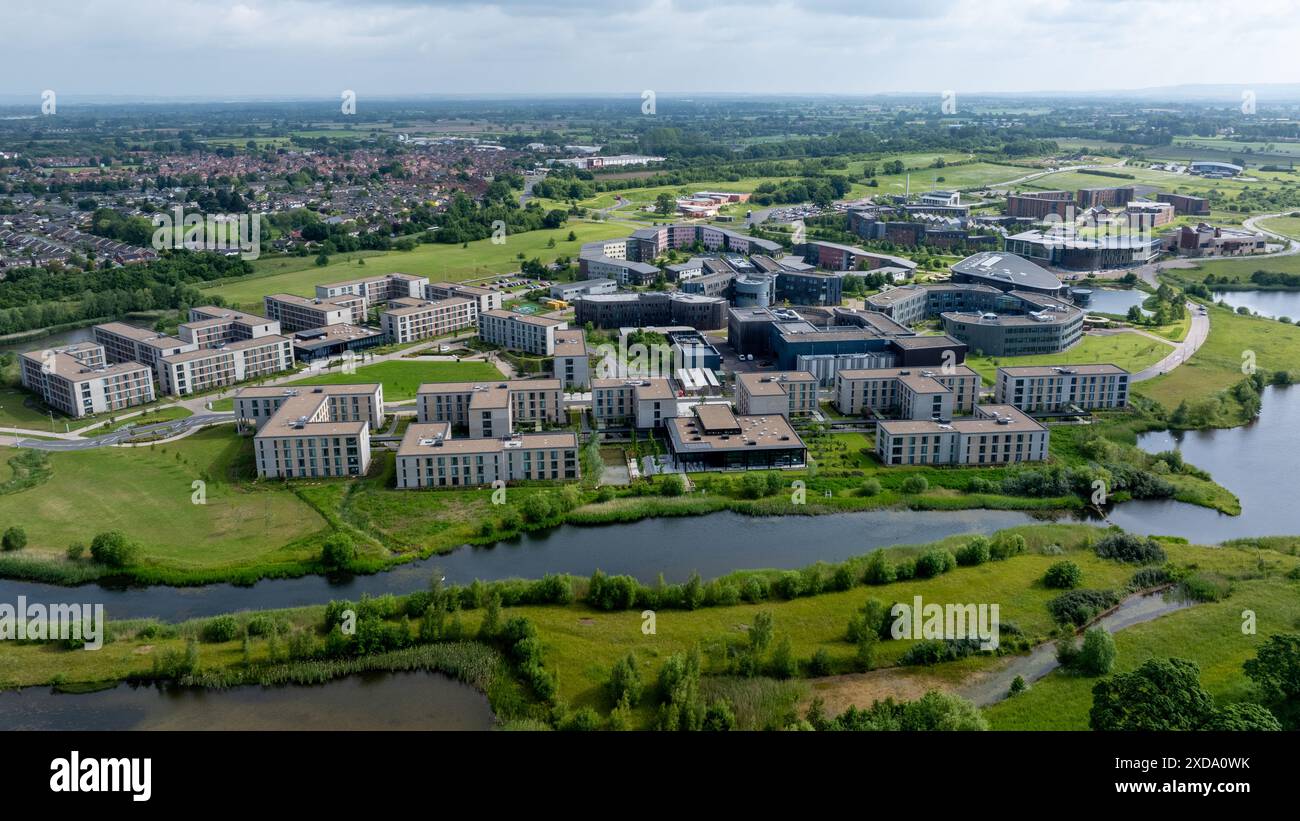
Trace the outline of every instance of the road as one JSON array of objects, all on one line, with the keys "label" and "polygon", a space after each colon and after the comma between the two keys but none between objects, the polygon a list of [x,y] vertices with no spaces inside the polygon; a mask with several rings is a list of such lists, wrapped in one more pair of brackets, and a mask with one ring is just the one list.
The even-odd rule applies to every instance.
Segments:
[{"label": "road", "polygon": [[42,439],[22,438],[24,433],[18,429],[3,429],[5,444],[15,444],[9,441],[9,435],[15,436],[16,446],[52,452],[81,451],[105,446],[129,444],[133,441],[142,439],[149,440],[171,438],[208,425],[234,421],[234,412],[198,413],[186,418],[121,429],[95,437],[82,437],[75,434],[63,434],[57,439]]}]

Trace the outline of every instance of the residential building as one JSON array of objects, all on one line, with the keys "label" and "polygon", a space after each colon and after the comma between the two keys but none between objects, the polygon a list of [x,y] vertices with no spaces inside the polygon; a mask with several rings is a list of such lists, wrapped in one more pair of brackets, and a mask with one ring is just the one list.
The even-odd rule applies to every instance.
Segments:
[{"label": "residential building", "polygon": [[819,410],[817,378],[811,373],[802,371],[740,373],[736,374],[735,403],[737,412],[743,415],[766,416],[776,414],[784,416],[809,414]]},{"label": "residential building", "polygon": [[290,294],[279,293],[263,297],[267,317],[280,323],[282,331],[289,332],[318,328],[338,324],[362,325],[367,319],[367,304],[365,298],[357,295],[345,295],[329,298],[307,298]]},{"label": "residential building", "polygon": [[107,363],[103,346],[89,341],[56,349],[26,352],[21,355],[20,381],[26,389],[39,396],[47,406],[75,418],[93,414],[120,410],[154,401],[155,397],[152,371],[148,366],[137,362]]},{"label": "residential building", "polygon": [[236,417],[252,422],[257,429],[254,439],[255,464],[258,475],[264,478],[315,478],[361,476],[368,472],[371,456],[369,432],[383,420],[382,384],[306,386],[300,389],[270,388],[250,388],[240,392],[236,399]]},{"label": "residential building", "polygon": [[554,356],[555,331],[567,328],[567,322],[502,310],[493,310],[478,314],[479,337],[486,343],[541,356]]},{"label": "residential building", "polygon": [[1156,195],[1157,201],[1168,203],[1173,205],[1177,214],[1198,216],[1209,215],[1211,211],[1208,199],[1201,197],[1168,193],[1160,193]]},{"label": "residential building", "polygon": [[497,382],[469,382],[429,383],[420,386],[417,396],[417,422],[446,422],[457,428],[467,430],[471,438],[497,437],[510,435],[518,424],[560,424],[565,422],[561,379],[531,379],[527,380],[504,380]]},{"label": "residential building", "polygon": [[597,423],[604,426],[631,426],[641,429],[663,428],[666,420],[676,417],[678,412],[675,390],[668,378],[598,378],[592,380],[592,405],[593,415]]},{"label": "residential building", "polygon": [[293,367],[294,355],[292,342],[283,336],[269,335],[222,344],[213,348],[204,348],[162,357],[156,365],[160,392],[171,395],[186,395],[235,384],[250,379],[288,370]]},{"label": "residential building", "polygon": [[402,489],[491,485],[499,481],[508,482],[530,480],[576,480],[580,478],[579,451],[576,434],[569,432],[523,434],[496,438],[454,439],[448,422],[413,423],[406,430],[395,459],[396,487]]},{"label": "residential building", "polygon": [[457,298],[462,298],[475,300],[477,304],[476,314],[493,310],[499,310],[503,308],[503,296],[501,291],[483,287],[449,282],[427,283],[423,288],[423,299],[430,301],[434,301]]},{"label": "residential building", "polygon": [[457,297],[432,301],[416,298],[399,297],[389,301],[387,309],[381,315],[381,327],[386,339],[393,344],[405,344],[423,339],[445,335],[466,328],[477,326],[479,300]]},{"label": "residential building", "polygon": [[385,340],[384,334],[376,329],[348,324],[334,324],[326,326],[298,331],[291,336],[296,359],[303,362],[309,362],[319,359],[330,359],[343,356],[350,352],[356,354],[366,349],[382,345]]},{"label": "residential building", "polygon": [[1040,220],[1050,215],[1064,219],[1072,218],[1074,203],[1074,197],[1069,191],[1055,191],[1028,192],[1008,195],[1006,213],[1011,217]]},{"label": "residential building", "polygon": [[201,348],[213,348],[227,343],[250,340],[279,335],[282,330],[278,321],[232,309],[215,306],[202,306],[189,309],[189,321],[178,326],[178,335],[184,342],[194,344]]},{"label": "residential building", "polygon": [[836,375],[834,394],[835,405],[841,413],[852,415],[876,414],[911,420],[950,419],[955,415],[972,413],[979,394],[980,376],[968,366],[957,365],[947,369],[882,368],[878,369],[839,369]]},{"label": "residential building", "polygon": [[576,325],[585,326],[588,322],[598,329],[674,325],[687,326],[701,330],[710,330],[725,327],[728,302],[722,298],[675,292],[649,292],[581,295],[573,300]]},{"label": "residential building", "polygon": [[94,326],[92,332],[95,342],[104,347],[106,362],[113,364],[128,362],[137,362],[153,370],[160,357],[199,349],[198,345],[175,337],[161,335],[153,331],[119,322],[112,322]]},{"label": "residential building", "polygon": [[366,300],[367,311],[370,306],[383,304],[398,298],[408,298],[419,299],[424,297],[424,289],[429,283],[428,278],[400,273],[389,274],[321,285],[316,285],[316,297],[323,299],[329,299],[347,295],[360,296]]},{"label": "residential building", "polygon": [[999,404],[1012,406],[1026,413],[1055,413],[1123,408],[1128,406],[1130,378],[1129,371],[1112,364],[1082,364],[1065,366],[1022,366],[997,368],[995,386],[995,401]]},{"label": "residential building", "polygon": [[889,420],[878,422],[876,429],[876,455],[884,465],[996,465],[1046,460],[1048,454],[1049,430],[1019,410],[1008,405],[976,405],[972,417],[947,421]]},{"label": "residential building", "polygon": [[553,376],[560,381],[565,388],[585,388],[591,384],[590,350],[586,341],[584,330],[577,328],[556,331],[553,361]]}]

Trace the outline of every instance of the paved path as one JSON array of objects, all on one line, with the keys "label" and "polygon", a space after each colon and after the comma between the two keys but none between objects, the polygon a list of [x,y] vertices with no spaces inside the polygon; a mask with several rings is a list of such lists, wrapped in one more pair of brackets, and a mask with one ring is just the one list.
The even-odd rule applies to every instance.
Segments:
[{"label": "paved path", "polygon": [[23,438],[27,432],[15,429],[4,429],[4,433],[13,434],[16,441],[11,441],[7,435],[0,443],[39,450],[61,452],[86,450],[111,445],[129,444],[136,440],[145,439],[151,441],[174,438],[209,425],[234,421],[234,412],[196,414],[185,418],[120,429],[95,437],[82,437],[75,434],[63,435],[56,439],[43,439]]},{"label": "paved path", "polygon": [[[1171,371],[1193,355],[1207,339],[1210,331],[1210,319],[1208,313],[1201,313],[1201,306],[1190,302],[1185,305],[1191,316],[1191,324],[1187,334],[1182,342],[1174,343],[1174,351],[1153,365],[1133,375],[1130,381],[1135,382],[1147,380]],[[1171,341],[1151,334],[1145,334],[1166,343]]]}]

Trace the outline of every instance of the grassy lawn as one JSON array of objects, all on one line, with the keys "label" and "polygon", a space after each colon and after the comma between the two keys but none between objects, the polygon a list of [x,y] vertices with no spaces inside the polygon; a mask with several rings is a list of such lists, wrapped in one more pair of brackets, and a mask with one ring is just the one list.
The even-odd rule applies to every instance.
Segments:
[{"label": "grassy lawn", "polygon": [[1206,261],[1193,268],[1173,268],[1164,270],[1161,275],[1183,283],[1201,283],[1211,274],[1217,278],[1216,284],[1237,282],[1249,286],[1251,274],[1260,270],[1278,273],[1300,274],[1300,254],[1261,259],[1241,258]]},{"label": "grassy lawn", "polygon": [[994,384],[997,366],[1054,365],[1096,363],[1112,363],[1134,372],[1154,364],[1172,352],[1173,348],[1143,335],[1132,333],[1109,335],[1085,335],[1079,343],[1065,352],[1054,354],[1010,357],[968,356],[965,363],[980,373],[985,384]]},{"label": "grassy lawn", "polygon": [[[42,404],[31,394],[19,387],[0,387],[0,427],[18,427],[38,429],[50,427],[50,419]],[[62,416],[56,414],[56,419]]]},{"label": "grassy lawn", "polygon": [[[250,469],[251,439],[233,437],[228,426],[201,431],[175,443],[133,448],[108,448],[48,454],[51,476],[41,485],[0,496],[0,520],[25,526],[30,541],[22,557],[65,562],[64,553],[73,541],[88,545],[97,533],[117,528],[142,544],[146,566],[165,571],[220,570],[258,564],[273,565],[309,559],[319,550],[308,537],[321,532],[326,523],[292,493],[269,487],[255,487],[240,478]],[[192,504],[193,481],[206,480],[206,504]]]},{"label": "grassy lawn", "polygon": [[181,407],[170,407],[147,412],[143,414],[118,421],[102,427],[83,432],[82,436],[92,437],[97,436],[129,426],[141,426],[187,418],[193,414],[188,409]]},{"label": "grassy lawn", "polygon": [[1192,358],[1168,374],[1137,384],[1134,389],[1140,394],[1156,400],[1172,411],[1180,401],[1209,398],[1241,381],[1245,377],[1242,371],[1244,352],[1253,350],[1257,368],[1266,372],[1282,370],[1300,374],[1300,327],[1257,317],[1241,316],[1230,310],[1215,306],[1210,307],[1211,327],[1209,338]]},{"label": "grassy lawn", "polygon": [[1296,216],[1287,216],[1285,217],[1275,217],[1270,219],[1258,221],[1256,224],[1260,227],[1283,235],[1291,238],[1300,239],[1300,217]]},{"label": "grassy lawn", "polygon": [[385,362],[357,367],[354,374],[339,372],[316,375],[292,381],[286,384],[321,385],[352,384],[370,382],[382,382],[385,401],[397,402],[414,399],[421,384],[431,382],[476,381],[497,381],[506,379],[494,365],[482,361],[461,362],[391,360]]},{"label": "grassy lawn", "polygon": [[[316,284],[401,272],[430,277],[432,281],[445,280],[461,281],[519,270],[518,253],[528,259],[539,257],[546,263],[560,256],[576,257],[582,243],[600,239],[619,237],[631,232],[624,224],[571,221],[566,226],[553,230],[541,230],[508,236],[505,244],[495,244],[489,239],[471,242],[467,246],[443,244],[423,244],[408,252],[389,251],[365,256],[365,265],[356,264],[360,254],[339,255],[327,266],[315,266],[313,257],[267,258],[256,261],[257,274],[213,285],[206,290],[240,306],[261,309],[263,295],[281,292],[312,297]],[[554,249],[546,247],[551,238],[556,242]],[[568,241],[570,230],[576,234],[576,240]]]}]

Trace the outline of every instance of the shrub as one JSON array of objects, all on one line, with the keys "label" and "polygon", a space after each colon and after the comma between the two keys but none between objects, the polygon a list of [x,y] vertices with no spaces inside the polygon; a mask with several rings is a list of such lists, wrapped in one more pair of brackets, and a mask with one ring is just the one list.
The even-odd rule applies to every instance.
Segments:
[{"label": "shrub", "polygon": [[1084,675],[1096,677],[1109,674],[1113,669],[1116,657],[1116,647],[1112,636],[1103,627],[1093,627],[1085,632],[1083,643],[1074,660],[1073,668]]},{"label": "shrub", "polygon": [[1099,557],[1134,564],[1159,564],[1165,562],[1167,558],[1165,552],[1155,540],[1126,533],[1118,532],[1103,537],[1095,546],[1095,552]]},{"label": "shrub", "polygon": [[963,566],[975,566],[988,562],[990,558],[990,548],[989,541],[981,536],[977,536],[965,545],[959,548],[955,556],[957,564]]},{"label": "shrub", "polygon": [[862,579],[864,583],[871,585],[880,585],[892,583],[895,579],[896,573],[895,568],[883,551],[877,550],[869,555],[863,573]]},{"label": "shrub", "polygon": [[93,559],[97,562],[111,567],[120,568],[130,566],[136,562],[139,554],[139,546],[127,538],[125,534],[120,531],[108,531],[96,535],[92,541],[90,550]]},{"label": "shrub", "polygon": [[1057,623],[1083,626],[1099,613],[1118,604],[1118,596],[1111,590],[1098,590],[1076,589],[1063,594],[1049,601],[1046,606]]},{"label": "shrub", "polygon": [[660,494],[666,497],[677,497],[683,495],[685,488],[684,482],[679,474],[669,474],[661,478],[660,485]]},{"label": "shrub", "polygon": [[875,496],[881,494],[882,486],[878,479],[872,478],[865,481],[860,487],[858,492],[860,496],[869,497]]},{"label": "shrub", "polygon": [[1027,545],[1024,537],[1018,534],[1004,534],[998,536],[992,543],[990,547],[990,557],[994,560],[1003,560],[1024,553]]},{"label": "shrub", "polygon": [[1023,676],[1018,675],[1013,679],[1008,692],[1008,696],[1011,697],[1018,695],[1024,692],[1029,688]]},{"label": "shrub", "polygon": [[86,546],[81,542],[73,542],[68,547],[66,553],[68,559],[74,561],[80,560],[84,555],[86,551]]},{"label": "shrub", "polygon": [[202,641],[210,643],[220,643],[234,640],[239,633],[238,624],[233,616],[220,616],[210,619],[203,624],[200,634]]},{"label": "shrub", "polygon": [[1072,589],[1078,587],[1082,580],[1082,570],[1077,564],[1071,561],[1061,561],[1055,563],[1048,568],[1043,579],[1045,586],[1056,589]]},{"label": "shrub", "polygon": [[915,561],[915,577],[925,579],[934,577],[952,570],[956,565],[956,560],[952,553],[945,549],[939,548],[933,548],[920,555]]},{"label": "shrub", "polygon": [[918,475],[913,475],[906,478],[903,482],[901,488],[904,493],[913,494],[918,494],[926,492],[929,487],[928,481],[924,476]]},{"label": "shrub", "polygon": [[952,640],[920,640],[912,644],[899,660],[901,665],[931,665],[961,659],[979,651],[979,641],[971,639]]},{"label": "shrub", "polygon": [[773,652],[770,667],[770,672],[773,677],[780,679],[789,679],[795,677],[798,672],[798,665],[793,654],[789,638],[784,636]]},{"label": "shrub", "polygon": [[321,562],[327,569],[334,570],[346,569],[357,558],[357,549],[351,537],[344,533],[335,533],[326,539],[322,546],[321,553]]},{"label": "shrub", "polygon": [[832,662],[829,654],[825,648],[818,648],[814,653],[807,663],[807,669],[810,676],[817,677],[827,676],[831,674],[832,666]]},{"label": "shrub", "polygon": [[1149,567],[1138,570],[1131,579],[1129,584],[1131,588],[1140,590],[1159,586],[1171,582],[1173,578],[1169,571],[1160,567]]},{"label": "shrub", "polygon": [[27,545],[28,539],[24,528],[18,525],[14,525],[7,528],[4,532],[0,544],[4,551],[17,551],[22,549]]}]

